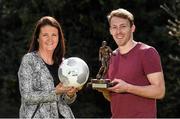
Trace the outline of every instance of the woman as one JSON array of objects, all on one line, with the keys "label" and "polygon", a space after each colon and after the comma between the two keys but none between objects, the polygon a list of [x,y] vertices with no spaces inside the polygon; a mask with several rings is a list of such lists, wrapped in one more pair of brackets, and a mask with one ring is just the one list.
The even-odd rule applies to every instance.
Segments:
[{"label": "woman", "polygon": [[21,96],[20,118],[57,118],[61,117],[70,118],[75,118],[68,104],[75,102],[77,89],[73,87],[65,87],[59,82],[58,75],[58,68],[62,61],[64,55],[65,49],[63,32],[62,31],[60,25],[54,18],[49,16],[45,16],[40,19],[37,23],[34,31],[33,36],[28,53],[24,55],[18,73],[19,85]]}]

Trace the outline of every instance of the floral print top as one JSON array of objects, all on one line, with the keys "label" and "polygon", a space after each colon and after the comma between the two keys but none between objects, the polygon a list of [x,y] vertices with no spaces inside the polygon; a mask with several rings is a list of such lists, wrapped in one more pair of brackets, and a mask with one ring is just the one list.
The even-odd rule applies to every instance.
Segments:
[{"label": "floral print top", "polygon": [[19,113],[19,117],[22,118],[32,118],[33,114],[35,118],[57,118],[59,117],[58,113],[58,109],[59,107],[60,114],[66,118],[74,118],[74,116],[68,104],[70,104],[74,102],[76,98],[76,95],[70,99],[66,94],[56,95],[55,90],[53,78],[50,73],[48,69],[43,61],[38,55],[36,51],[34,52],[28,53],[23,56],[21,64],[19,68],[18,74],[19,84],[19,88],[21,96],[21,105]]}]

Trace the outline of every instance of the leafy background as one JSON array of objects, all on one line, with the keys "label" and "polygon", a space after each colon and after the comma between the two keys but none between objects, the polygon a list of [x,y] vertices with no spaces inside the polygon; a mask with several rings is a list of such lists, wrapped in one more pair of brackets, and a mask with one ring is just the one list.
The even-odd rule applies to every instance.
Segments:
[{"label": "leafy background", "polygon": [[[165,3],[178,13],[179,6],[177,6],[178,10],[174,8],[175,3],[180,0],[0,0],[0,51],[0,106],[0,117],[19,117],[20,97],[18,83],[17,72],[23,55],[27,52],[33,29],[34,29],[36,21],[42,17],[47,15],[55,17],[61,24],[66,40],[66,57],[76,56],[81,58],[86,61],[90,69],[90,78],[95,77],[100,64],[98,61],[98,50],[103,40],[107,41],[109,46],[113,49],[117,47],[109,33],[107,20],[106,16],[110,11],[121,7],[126,9],[133,13],[135,17],[136,30],[134,37],[136,41],[143,42],[153,46],[157,49],[161,57],[165,77],[166,87],[166,95],[164,99],[157,101],[158,107],[158,117],[180,117],[179,110],[180,112],[180,99],[179,101],[180,93],[180,79],[179,75],[180,69],[180,61],[179,57],[180,53],[180,48],[177,39],[168,35],[168,31],[166,27],[168,19],[174,19],[159,7]],[[90,89],[85,86],[82,90],[78,92],[78,98],[71,106],[76,118],[77,117],[110,117],[110,111],[109,102],[104,99],[101,93]]]}]

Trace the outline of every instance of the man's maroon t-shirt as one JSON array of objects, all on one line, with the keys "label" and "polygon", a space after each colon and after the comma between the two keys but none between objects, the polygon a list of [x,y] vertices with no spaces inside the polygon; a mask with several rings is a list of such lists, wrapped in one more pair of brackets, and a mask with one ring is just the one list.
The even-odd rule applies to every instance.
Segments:
[{"label": "man's maroon t-shirt", "polygon": [[[121,55],[119,51],[120,50],[116,50],[116,54],[115,55],[111,57],[109,64],[109,69],[107,73],[107,77],[111,80],[115,79],[115,78],[124,80],[125,81],[131,84],[132,84],[140,86],[145,86],[150,84],[147,78],[147,74],[158,72],[162,71],[160,59],[158,52],[152,47],[147,45],[140,42],[138,42],[138,44],[126,54]],[[156,100],[154,99],[145,98],[143,97],[128,93],[113,93],[112,91],[111,96],[111,106],[112,118],[124,118],[124,117],[128,118],[134,117],[132,118],[137,118],[142,117],[140,118],[147,117],[152,117],[150,118],[156,117]]]}]

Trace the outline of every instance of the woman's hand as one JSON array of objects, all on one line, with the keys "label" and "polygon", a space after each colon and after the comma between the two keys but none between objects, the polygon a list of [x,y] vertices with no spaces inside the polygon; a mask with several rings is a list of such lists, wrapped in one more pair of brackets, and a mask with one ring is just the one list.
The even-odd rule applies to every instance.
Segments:
[{"label": "woman's hand", "polygon": [[69,98],[70,96],[70,98],[74,96],[76,93],[77,91],[78,93],[78,88],[72,87],[63,86],[62,82],[61,84],[60,82],[56,87],[56,91],[55,91],[57,95],[64,93],[66,93]]},{"label": "woman's hand", "polygon": [[71,90],[71,87],[66,87],[62,85],[64,84],[60,83],[56,86],[55,91],[57,95],[64,93],[65,93],[70,90]]},{"label": "woman's hand", "polygon": [[66,92],[67,96],[71,98],[72,97],[76,94],[77,91],[78,93],[78,88],[73,87],[69,87],[71,88]]}]

